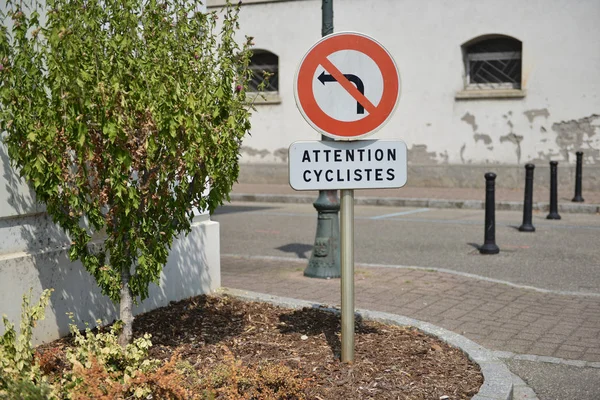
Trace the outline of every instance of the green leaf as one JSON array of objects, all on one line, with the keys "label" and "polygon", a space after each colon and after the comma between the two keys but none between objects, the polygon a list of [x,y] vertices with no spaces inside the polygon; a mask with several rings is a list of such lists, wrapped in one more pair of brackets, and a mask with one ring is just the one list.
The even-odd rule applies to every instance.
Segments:
[{"label": "green leaf", "polygon": [[117,136],[117,129],[115,124],[111,122],[109,122],[104,125],[103,129],[103,133],[107,136],[110,142],[113,143]]}]

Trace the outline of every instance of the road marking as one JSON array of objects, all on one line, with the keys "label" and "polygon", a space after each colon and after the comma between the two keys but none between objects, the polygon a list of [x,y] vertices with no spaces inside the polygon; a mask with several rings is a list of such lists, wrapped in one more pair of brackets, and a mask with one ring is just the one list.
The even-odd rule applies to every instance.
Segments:
[{"label": "road marking", "polygon": [[420,208],[422,209],[418,209],[401,212],[393,213],[368,218],[372,220],[382,219],[399,216],[408,215],[418,213],[426,212],[430,210],[429,208]]}]

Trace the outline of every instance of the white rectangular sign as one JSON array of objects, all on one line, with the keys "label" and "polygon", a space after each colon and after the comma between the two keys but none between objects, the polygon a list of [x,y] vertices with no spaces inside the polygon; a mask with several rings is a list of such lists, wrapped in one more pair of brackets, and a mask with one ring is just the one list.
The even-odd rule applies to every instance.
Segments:
[{"label": "white rectangular sign", "polygon": [[397,188],[404,186],[407,180],[407,148],[404,142],[397,140],[358,140],[356,141],[300,141],[292,143],[289,149],[288,159],[289,165],[289,181],[292,188],[296,190],[327,190],[352,189]]}]

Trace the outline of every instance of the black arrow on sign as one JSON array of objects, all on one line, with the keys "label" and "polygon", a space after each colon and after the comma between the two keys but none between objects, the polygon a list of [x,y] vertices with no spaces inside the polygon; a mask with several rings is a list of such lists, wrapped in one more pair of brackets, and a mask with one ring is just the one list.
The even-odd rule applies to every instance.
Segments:
[{"label": "black arrow on sign", "polygon": [[[344,77],[354,84],[359,92],[364,95],[364,85],[362,81],[358,76],[351,74],[344,74]],[[326,74],[324,70],[318,78],[318,79],[324,86],[326,82],[338,82],[332,75]],[[364,114],[364,108],[357,100],[357,114]]]}]

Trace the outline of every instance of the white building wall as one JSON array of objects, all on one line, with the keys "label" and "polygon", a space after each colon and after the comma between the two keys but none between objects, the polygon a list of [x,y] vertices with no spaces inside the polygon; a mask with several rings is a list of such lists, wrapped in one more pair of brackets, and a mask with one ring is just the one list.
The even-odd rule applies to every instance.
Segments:
[{"label": "white building wall", "polygon": [[[118,308],[107,297],[102,295],[95,281],[79,262],[71,262],[68,257],[68,244],[58,246],[58,239],[67,237],[49,221],[45,213],[31,216],[18,216],[8,219],[0,219],[0,234],[3,239],[0,250],[0,313],[5,314],[12,323],[19,327],[22,296],[31,290],[34,302],[44,289],[54,289],[49,306],[46,310],[45,320],[39,322],[34,330],[33,337],[34,344],[51,341],[69,333],[68,327],[71,322],[66,313],[73,313],[73,320],[80,328],[84,328],[86,323],[94,327],[98,318],[105,324],[119,318]],[[159,285],[151,284],[148,298],[134,308],[134,315],[167,305],[171,302],[211,292],[220,287],[219,225],[205,215],[197,217],[189,235],[175,240],[167,263],[162,271]],[[15,241],[26,245],[19,250],[14,247]],[[5,331],[2,325],[0,334]],[[49,247],[45,243],[54,244]]]},{"label": "white building wall", "polygon": [[[371,138],[394,138],[404,140],[409,147],[409,165],[493,165],[513,166],[533,162],[546,165],[549,160],[574,162],[574,152],[583,149],[585,164],[600,164],[600,48],[600,2],[593,0],[498,1],[444,0],[419,1],[405,0],[334,0],[334,31],[358,31],[373,37],[386,47],[398,63],[402,81],[402,92],[398,108],[388,124]],[[242,162],[249,164],[273,163],[285,166],[289,144],[297,140],[317,140],[321,137],[304,121],[296,107],[293,92],[294,75],[302,56],[321,36],[321,0],[250,2],[241,8],[242,34],[253,36],[256,48],[272,51],[279,56],[279,85],[281,104],[256,106],[251,135],[245,139]],[[461,44],[485,34],[503,34],[521,40],[523,45],[523,98],[456,100],[455,95],[464,88],[464,69]],[[212,0],[208,4],[216,9],[221,0]]]}]

